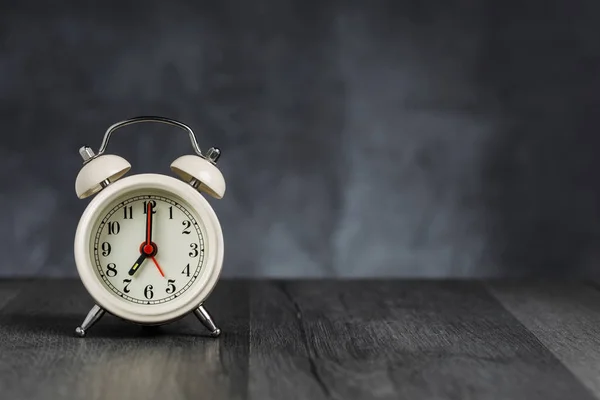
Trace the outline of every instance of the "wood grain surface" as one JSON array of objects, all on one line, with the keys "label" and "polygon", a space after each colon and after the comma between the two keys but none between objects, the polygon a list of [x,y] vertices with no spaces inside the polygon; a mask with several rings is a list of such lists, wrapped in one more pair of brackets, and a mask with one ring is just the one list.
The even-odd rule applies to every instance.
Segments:
[{"label": "wood grain surface", "polygon": [[594,334],[600,324],[600,291],[587,284],[482,283],[478,282],[425,281],[221,281],[206,305],[224,334],[214,340],[192,315],[174,323],[156,328],[143,328],[106,314],[83,339],[72,335],[93,303],[78,280],[0,280],[0,398],[8,399],[305,399],[596,399],[600,392],[597,380],[598,340]]},{"label": "wood grain surface", "polygon": [[600,393],[600,291],[595,286],[576,283],[546,283],[531,284],[489,284],[490,290],[511,313],[529,330],[594,393]]}]

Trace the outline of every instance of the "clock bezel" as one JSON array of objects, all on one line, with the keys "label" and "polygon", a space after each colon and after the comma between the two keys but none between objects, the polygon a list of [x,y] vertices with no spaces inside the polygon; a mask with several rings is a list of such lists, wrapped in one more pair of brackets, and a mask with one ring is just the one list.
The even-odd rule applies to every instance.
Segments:
[{"label": "clock bezel", "polygon": [[[98,305],[113,315],[139,324],[154,325],[164,324],[180,318],[199,306],[206,300],[214,288],[220,276],[224,254],[224,242],[221,226],[213,209],[206,199],[190,185],[173,177],[158,174],[148,173],[129,176],[110,184],[93,198],[82,214],[76,231],[74,245],[75,261],[80,278],[86,289]],[[121,299],[102,283],[95,270],[96,266],[89,249],[90,243],[95,235],[94,227],[103,217],[103,213],[116,199],[145,189],[163,191],[181,199],[194,215],[204,235],[205,260],[199,276],[189,289],[177,298],[165,303],[148,305],[134,303]]]}]

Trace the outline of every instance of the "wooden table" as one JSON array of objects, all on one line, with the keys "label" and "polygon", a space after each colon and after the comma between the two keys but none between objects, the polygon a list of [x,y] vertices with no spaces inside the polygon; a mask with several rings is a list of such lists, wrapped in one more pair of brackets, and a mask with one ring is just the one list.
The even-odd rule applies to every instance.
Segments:
[{"label": "wooden table", "polygon": [[592,283],[539,283],[456,281],[222,281],[206,304],[224,334],[212,339],[193,315],[161,328],[143,328],[105,315],[82,340],[73,333],[93,303],[78,280],[0,280],[0,399],[208,399],[392,399],[596,399],[600,394],[600,291]]}]

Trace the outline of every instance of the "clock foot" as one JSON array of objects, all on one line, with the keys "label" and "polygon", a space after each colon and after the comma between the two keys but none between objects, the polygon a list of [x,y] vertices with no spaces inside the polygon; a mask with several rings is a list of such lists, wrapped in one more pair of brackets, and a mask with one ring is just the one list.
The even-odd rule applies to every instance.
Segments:
[{"label": "clock foot", "polygon": [[97,305],[95,305],[89,312],[83,322],[80,326],[76,328],[75,333],[78,337],[83,337],[86,335],[86,331],[90,328],[104,315],[105,311],[104,309]]},{"label": "clock foot", "polygon": [[221,331],[214,323],[211,317],[203,306],[199,306],[198,308],[193,311],[195,315],[200,321],[211,333],[211,337],[217,337],[220,335]]}]

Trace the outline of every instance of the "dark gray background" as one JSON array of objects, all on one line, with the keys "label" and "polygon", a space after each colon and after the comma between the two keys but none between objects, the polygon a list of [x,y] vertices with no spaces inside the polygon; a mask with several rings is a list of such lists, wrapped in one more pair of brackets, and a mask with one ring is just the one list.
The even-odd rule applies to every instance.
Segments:
[{"label": "dark gray background", "polygon": [[[0,207],[1,275],[76,275],[71,244],[78,219],[88,202],[76,199],[74,181],[82,162],[76,150],[84,143],[97,149],[108,125],[131,116],[154,114],[180,119],[196,129],[201,147],[220,146],[224,152],[219,164],[229,185],[224,200],[211,201],[221,219],[226,242],[225,276],[349,276],[467,277],[520,275],[573,276],[593,274],[600,257],[600,234],[598,169],[600,82],[600,4],[596,1],[358,1],[231,1],[126,1],[80,2],[2,1],[0,16],[0,164],[2,171]],[[169,172],[170,161],[191,151],[186,134],[165,126],[129,127],[115,135],[108,149],[133,163],[133,172]]]}]

